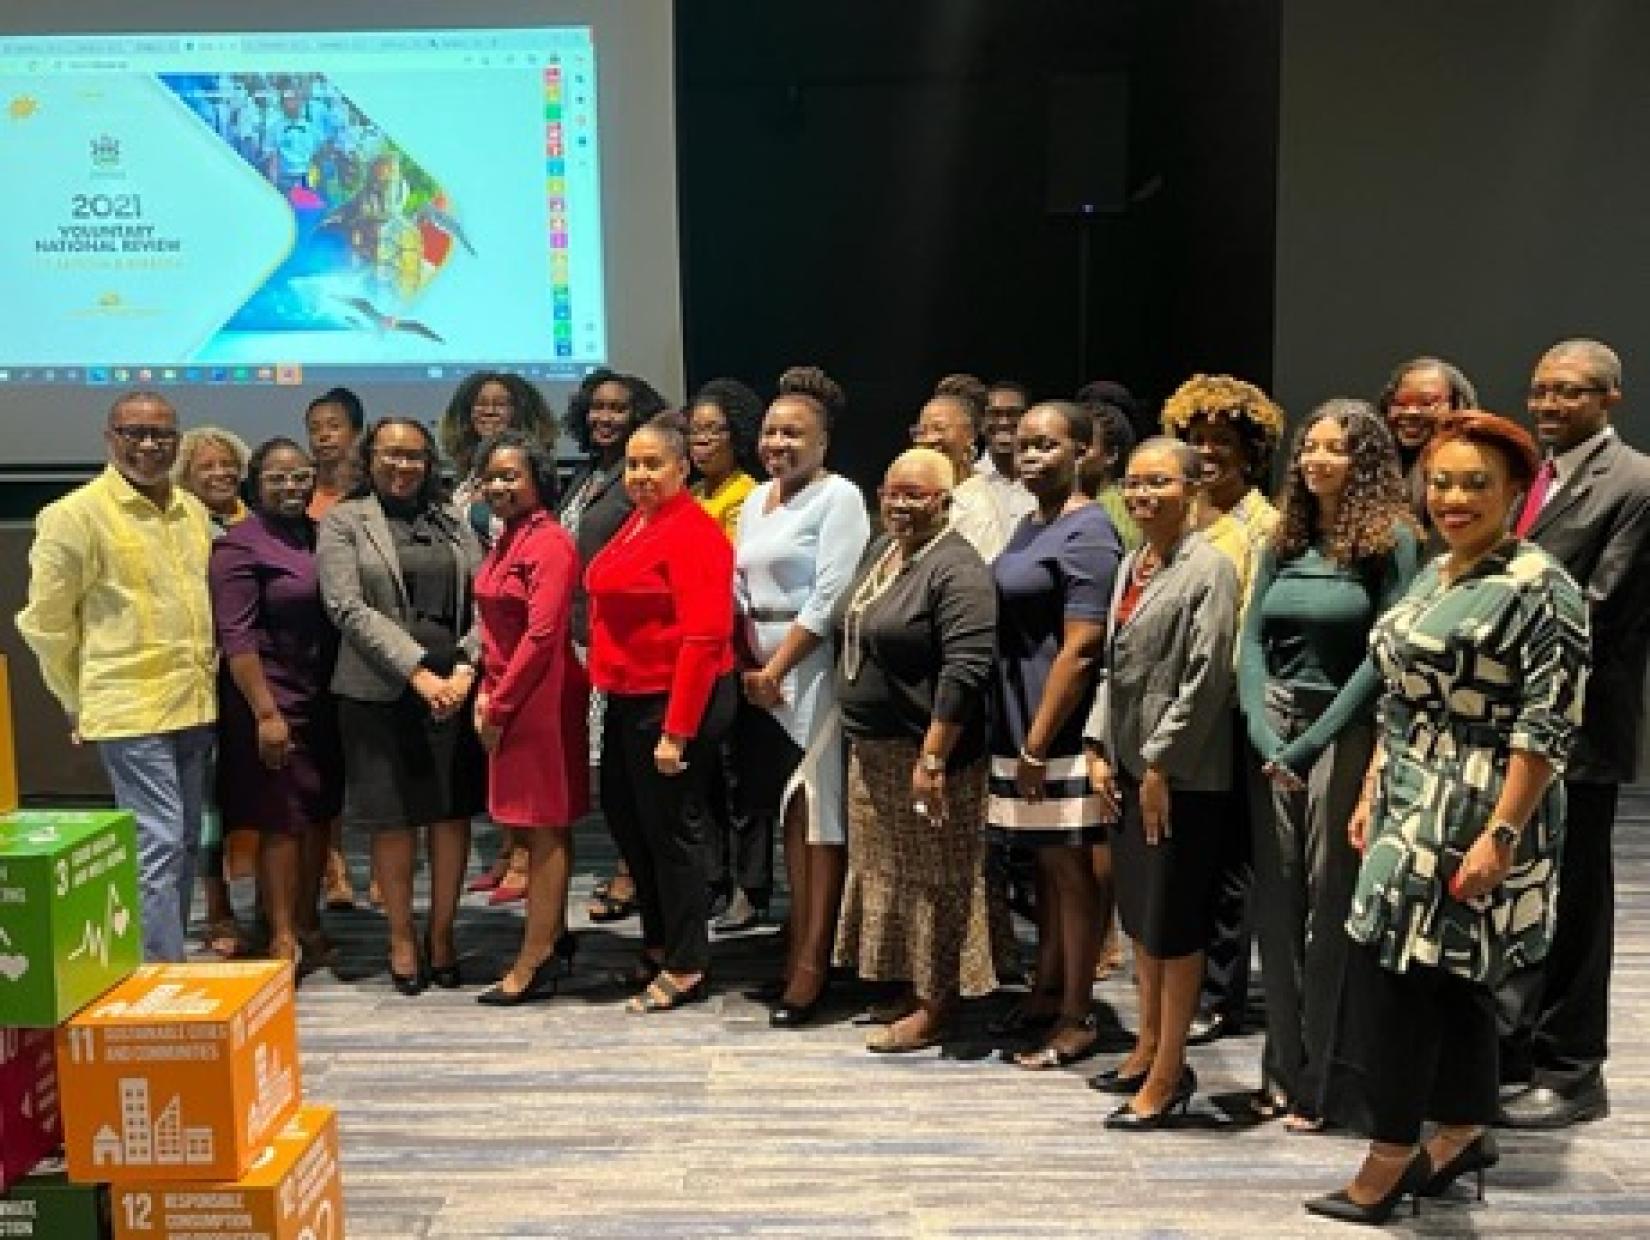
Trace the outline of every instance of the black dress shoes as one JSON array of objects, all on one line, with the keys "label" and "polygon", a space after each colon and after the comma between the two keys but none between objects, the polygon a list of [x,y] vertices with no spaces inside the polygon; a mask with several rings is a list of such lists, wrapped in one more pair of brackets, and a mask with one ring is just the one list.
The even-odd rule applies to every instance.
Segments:
[{"label": "black dress shoes", "polygon": [[1229,1036],[1236,1036],[1242,1033],[1241,1020],[1227,1014],[1211,1011],[1200,1011],[1189,1026],[1186,1045],[1195,1046],[1207,1045]]},{"label": "black dress shoes", "polygon": [[1596,1077],[1572,1093],[1566,1094],[1544,1085],[1537,1085],[1514,1098],[1503,1102],[1497,1121],[1498,1126],[1519,1129],[1552,1130],[1604,1118],[1609,1112],[1608,1095],[1602,1080]]}]

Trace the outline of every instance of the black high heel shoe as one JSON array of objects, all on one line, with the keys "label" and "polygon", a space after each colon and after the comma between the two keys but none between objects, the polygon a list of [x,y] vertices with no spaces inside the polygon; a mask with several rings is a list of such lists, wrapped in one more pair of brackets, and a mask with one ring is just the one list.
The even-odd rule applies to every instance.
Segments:
[{"label": "black high heel shoe", "polygon": [[1106,1118],[1104,1125],[1107,1129],[1122,1131],[1151,1131],[1161,1129],[1177,1118],[1183,1118],[1195,1093],[1197,1081],[1195,1071],[1189,1066],[1185,1066],[1174,1091],[1159,1111],[1148,1115],[1135,1111],[1131,1101],[1126,1101]]},{"label": "black high heel shoe", "polygon": [[1146,1081],[1149,1069],[1126,1076],[1119,1075],[1119,1069],[1115,1067],[1098,1072],[1087,1081],[1090,1088],[1103,1093],[1130,1096],[1137,1093]]},{"label": "black high heel shoe", "polygon": [[1484,1202],[1484,1172],[1498,1164],[1500,1157],[1499,1145],[1490,1129],[1485,1129],[1480,1135],[1459,1150],[1451,1160],[1436,1170],[1419,1192],[1418,1196],[1437,1197],[1444,1195],[1457,1178],[1470,1172],[1476,1176],[1476,1200]]},{"label": "black high heel shoe", "polygon": [[1339,1221],[1379,1226],[1386,1223],[1406,1195],[1412,1199],[1412,1215],[1419,1215],[1419,1197],[1433,1179],[1433,1171],[1427,1151],[1423,1147],[1417,1150],[1397,1182],[1385,1196],[1367,1205],[1361,1205],[1351,1200],[1346,1191],[1342,1190],[1306,1201],[1303,1207],[1310,1213]]},{"label": "black high heel shoe", "polygon": [[433,963],[433,947],[431,938],[427,935],[424,941],[424,960],[428,962],[427,971],[429,981],[439,988],[450,990],[461,988],[462,980],[456,949],[454,960],[446,965],[438,966]]},{"label": "black high heel shoe", "polygon": [[395,970],[392,956],[386,958],[387,970],[394,989],[403,996],[414,997],[422,993],[426,987],[424,964],[422,957],[417,958],[414,971],[410,974],[401,974]]},{"label": "black high heel shoe", "polygon": [[502,981],[475,997],[479,1004],[490,1006],[516,1006],[551,999],[558,993],[560,979],[566,970],[566,960],[553,951],[542,960],[525,986],[514,994],[505,990]]},{"label": "black high heel shoe", "polygon": [[[768,1014],[770,1027],[780,1029],[794,1029],[804,1027],[811,1023],[825,1002],[830,988],[830,977],[828,972],[821,981],[819,989],[812,1000],[801,1004],[789,1002],[781,998]],[[799,966],[800,971],[814,971],[805,966]]]}]

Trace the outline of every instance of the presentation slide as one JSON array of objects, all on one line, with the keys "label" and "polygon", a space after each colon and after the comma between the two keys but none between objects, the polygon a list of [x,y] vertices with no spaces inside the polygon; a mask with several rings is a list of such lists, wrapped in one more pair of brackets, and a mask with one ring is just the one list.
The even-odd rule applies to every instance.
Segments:
[{"label": "presentation slide", "polygon": [[6,112],[0,167],[16,191],[0,209],[0,285],[31,294],[0,300],[0,364],[16,382],[303,382],[306,369],[330,366],[424,368],[488,364],[575,369],[606,361],[595,57],[588,29],[13,38],[0,41],[0,100]]},{"label": "presentation slide", "polygon": [[458,7],[445,0],[287,0],[278,6],[227,7],[218,0],[4,0],[0,23],[0,327],[0,478],[80,478],[103,458],[102,430],[110,403],[124,389],[156,388],[175,404],[184,426],[223,425],[251,443],[298,430],[307,401],[336,384],[356,390],[371,417],[393,412],[434,423],[463,377],[481,369],[509,369],[537,383],[557,409],[590,369],[613,364],[678,395],[682,379],[672,0],[480,0]]}]

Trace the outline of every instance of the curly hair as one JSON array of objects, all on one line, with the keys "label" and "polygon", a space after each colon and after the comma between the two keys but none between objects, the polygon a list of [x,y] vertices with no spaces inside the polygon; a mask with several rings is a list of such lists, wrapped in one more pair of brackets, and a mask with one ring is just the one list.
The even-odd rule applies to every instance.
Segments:
[{"label": "curly hair", "polygon": [[507,424],[510,429],[519,429],[543,443],[553,446],[556,438],[556,424],[553,412],[536,386],[517,374],[500,371],[480,371],[470,374],[456,389],[438,423],[438,433],[442,448],[452,460],[460,478],[469,475],[476,462],[476,451],[482,441],[474,428],[472,410],[481,389],[488,383],[495,383],[505,388],[511,400],[512,410]]},{"label": "curly hair", "polygon": [[356,483],[346,497],[351,499],[362,498],[376,493],[371,478],[371,464],[376,441],[383,431],[393,426],[410,427],[422,436],[426,470],[425,477],[415,498],[415,506],[426,508],[447,498],[448,492],[440,471],[440,456],[435,436],[429,427],[414,418],[392,414],[377,419],[357,441]]},{"label": "curly hair", "polygon": [[669,407],[667,402],[645,379],[603,367],[593,371],[585,377],[569,400],[565,421],[565,428],[582,450],[588,454],[592,449],[589,424],[590,406],[597,388],[609,382],[623,385],[629,393],[631,401],[629,420],[622,438],[626,438],[641,426]]},{"label": "curly hair", "polygon": [[1389,411],[1400,387],[1408,376],[1418,372],[1435,371],[1442,376],[1449,390],[1449,407],[1455,411],[1477,407],[1478,399],[1475,387],[1463,372],[1453,364],[1441,358],[1430,356],[1421,356],[1402,362],[1391,371],[1385,384],[1376,399],[1376,406],[1383,414]]},{"label": "curly hair", "polygon": [[[1270,544],[1279,561],[1297,557],[1321,539],[1328,559],[1345,567],[1392,550],[1399,526],[1419,532],[1400,467],[1396,444],[1382,414],[1370,403],[1361,399],[1333,398],[1316,407],[1296,431],[1279,497],[1280,519]],[[1315,426],[1324,419],[1334,421],[1346,434],[1350,463],[1332,529],[1321,529],[1318,502],[1306,484],[1300,461],[1305,440]]]},{"label": "curly hair", "polygon": [[1209,375],[1200,373],[1183,383],[1162,407],[1161,424],[1165,433],[1187,440],[1194,422],[1200,419],[1225,422],[1236,430],[1242,442],[1249,468],[1246,472],[1253,482],[1266,476],[1285,427],[1284,411],[1256,385],[1229,375]]},{"label": "curly hair", "polygon": [[935,385],[933,398],[946,398],[958,402],[969,417],[977,433],[983,422],[989,390],[978,377],[966,373],[953,373],[942,377]]},{"label": "curly hair", "polygon": [[777,386],[777,397],[799,397],[814,408],[825,430],[829,431],[846,406],[846,398],[841,386],[820,367],[806,365],[790,367],[780,375]]},{"label": "curly hair", "polygon": [[702,385],[687,406],[689,411],[702,404],[712,405],[722,414],[727,424],[734,457],[740,468],[754,475],[758,466],[756,451],[764,409],[760,398],[754,390],[740,380],[732,378],[715,378]]},{"label": "curly hair", "polygon": [[522,453],[535,486],[541,507],[554,508],[559,485],[556,461],[553,448],[543,440],[522,428],[509,427],[497,433],[481,443],[474,456],[474,470],[478,477],[484,473],[493,456],[501,451],[515,449]]}]

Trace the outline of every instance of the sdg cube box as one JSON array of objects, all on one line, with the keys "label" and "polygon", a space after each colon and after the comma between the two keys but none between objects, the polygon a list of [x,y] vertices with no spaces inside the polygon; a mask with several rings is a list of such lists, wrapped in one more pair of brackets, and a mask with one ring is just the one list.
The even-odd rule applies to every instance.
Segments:
[{"label": "sdg cube box", "polygon": [[110,1240],[111,1230],[107,1187],[103,1185],[80,1185],[70,1182],[59,1164],[50,1170],[40,1169],[14,1186],[0,1198],[0,1237],[18,1240]]},{"label": "sdg cube box", "polygon": [[[54,1061],[53,1036],[50,1030],[0,1028],[0,1191],[31,1172],[40,1161],[57,1150],[61,1142],[60,1110]],[[7,1235],[0,1225],[0,1237]]]},{"label": "sdg cube box", "polygon": [[79,1182],[221,1181],[238,1179],[296,1110],[301,1097],[292,968],[282,961],[145,965],[58,1030],[58,1065],[68,1171]]},{"label": "sdg cube box", "polygon": [[13,1027],[53,1028],[130,973],[141,961],[135,825],[127,811],[22,811],[0,816],[0,1023]]},{"label": "sdg cube box", "polygon": [[233,1182],[196,1184],[142,1183],[116,1185],[112,1190],[116,1240],[201,1240],[222,1237],[237,1240],[341,1240],[345,1235],[336,1117],[332,1108],[305,1104],[265,1150],[245,1176]]}]

